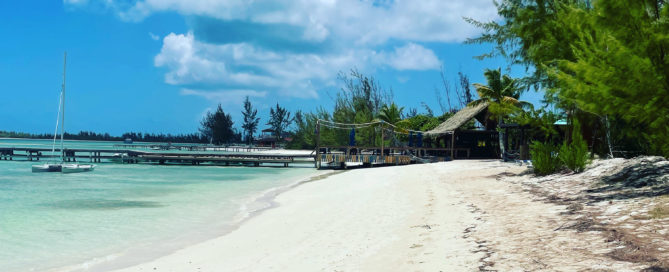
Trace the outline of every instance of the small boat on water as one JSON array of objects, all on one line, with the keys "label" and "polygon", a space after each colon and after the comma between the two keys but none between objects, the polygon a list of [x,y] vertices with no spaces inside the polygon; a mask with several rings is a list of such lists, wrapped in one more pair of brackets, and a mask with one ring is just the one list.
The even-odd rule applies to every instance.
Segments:
[{"label": "small boat on water", "polygon": [[62,164],[62,170],[61,168],[62,173],[72,173],[89,172],[94,170],[96,166],[92,164]]},{"label": "small boat on water", "polygon": [[64,62],[63,81],[56,124],[56,128],[54,134],[54,138],[52,148],[52,154],[55,153],[55,146],[57,134],[59,126],[58,121],[62,118],[60,126],[61,132],[60,142],[61,146],[60,151],[60,162],[53,162],[35,165],[32,165],[32,172],[36,173],[43,172],[79,173],[80,172],[89,172],[95,170],[95,165],[92,164],[64,163],[64,142],[63,144],[65,128],[64,130],[65,112],[65,90],[66,68],[66,58],[67,54],[65,52],[64,57]]},{"label": "small boat on water", "polygon": [[51,163],[43,163],[45,164],[33,165],[32,166],[32,172],[61,172],[62,170],[62,166],[61,164]]}]

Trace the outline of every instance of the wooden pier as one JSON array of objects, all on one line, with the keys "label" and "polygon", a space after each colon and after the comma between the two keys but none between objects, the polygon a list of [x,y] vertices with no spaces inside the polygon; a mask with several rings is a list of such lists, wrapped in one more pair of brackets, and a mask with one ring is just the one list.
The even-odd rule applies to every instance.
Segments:
[{"label": "wooden pier", "polygon": [[[293,164],[303,164],[314,165],[314,156],[310,154],[300,155],[263,154],[251,153],[221,153],[211,152],[189,153],[165,152],[148,152],[132,150],[90,149],[63,149],[64,161],[69,162],[83,161],[94,162],[110,162],[134,164],[141,163],[196,165],[204,164],[217,165],[266,166],[274,167],[279,166],[287,167]],[[61,150],[57,149],[51,154],[52,149],[44,148],[30,148],[0,147],[0,160],[15,160],[38,161],[51,158],[60,158]]]},{"label": "wooden pier", "polygon": [[[64,162],[108,162],[128,164],[142,163],[147,164],[209,165],[230,166],[249,166],[288,167],[296,164],[315,167],[319,169],[342,169],[366,167],[405,165],[425,162],[425,157],[430,157],[431,161],[450,160],[448,156],[425,156],[429,154],[444,154],[449,153],[450,149],[394,147],[383,149],[383,154],[379,148],[356,146],[322,146],[319,151],[311,154],[298,154],[290,155],[244,152],[242,147],[229,148],[228,150],[242,150],[242,152],[231,152],[225,153],[208,151],[194,152],[179,152],[179,150],[165,150],[145,151],[125,149],[88,149],[84,148],[64,149],[62,154]],[[0,160],[13,160],[36,161],[61,158],[61,150],[56,148],[53,154],[51,148],[7,147],[0,147]],[[458,150],[459,152],[468,153],[466,149]]]},{"label": "wooden pier", "polygon": [[116,149],[130,149],[135,150],[139,149],[160,150],[190,151],[215,151],[238,152],[245,152],[262,151],[271,150],[271,147],[257,146],[232,145],[226,146],[217,146],[202,144],[198,145],[168,144],[140,144],[115,144],[113,147]]}]

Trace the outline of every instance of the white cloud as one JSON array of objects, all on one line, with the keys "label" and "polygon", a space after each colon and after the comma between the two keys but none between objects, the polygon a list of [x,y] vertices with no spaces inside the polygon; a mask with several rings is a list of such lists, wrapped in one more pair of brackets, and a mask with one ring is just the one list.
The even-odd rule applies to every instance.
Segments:
[{"label": "white cloud", "polygon": [[151,32],[149,32],[149,35],[152,40],[158,41],[160,38],[159,36]]},{"label": "white cloud", "polygon": [[[419,1],[405,0],[385,1],[381,2],[365,0],[298,0],[294,1],[270,0],[247,1],[243,0],[140,0],[130,4],[126,1],[114,0],[98,0],[117,12],[121,18],[131,21],[138,21],[155,13],[174,11],[184,15],[200,15],[225,20],[237,20],[270,24],[282,23],[302,27],[304,31],[302,38],[310,40],[321,41],[330,36],[353,41],[360,44],[382,44],[392,39],[424,42],[428,41],[445,42],[461,41],[477,32],[476,28],[463,21],[461,17],[469,17],[486,20],[498,19],[492,0],[423,0]],[[67,4],[73,4],[87,0],[63,0]]]},{"label": "white cloud", "polygon": [[376,67],[390,67],[400,70],[417,70],[438,69],[440,63],[433,51],[412,42],[391,52],[376,51],[369,49],[352,49],[334,53],[323,54],[307,53],[285,53],[281,54],[245,43],[216,45],[204,43],[196,40],[192,33],[182,34],[169,33],[163,40],[163,47],[154,60],[156,66],[169,69],[164,78],[167,83],[176,85],[197,84],[250,87],[277,90],[278,94],[295,97],[318,97],[316,89],[321,86],[333,85],[337,73],[355,67],[363,70],[370,70]]},{"label": "white cloud", "polygon": [[201,54],[201,48],[197,47],[194,41],[193,35],[190,33],[186,35],[178,35],[171,33],[163,39],[163,46],[160,53],[154,59],[155,66],[160,67],[166,67],[170,70],[165,76],[165,81],[170,84],[178,84],[202,82],[209,82],[221,78],[226,72],[224,63],[212,61]]},{"label": "white cloud", "polygon": [[424,47],[414,43],[410,43],[402,47],[395,48],[395,51],[387,56],[388,65],[398,70],[423,70],[438,69],[440,66],[440,62],[433,51]]},{"label": "white cloud", "polygon": [[89,1],[87,0],[64,0],[62,1],[66,4],[79,5],[85,4]]},{"label": "white cloud", "polygon": [[261,98],[266,96],[267,92],[263,91],[247,90],[219,90],[209,91],[186,89],[182,89],[180,93],[183,95],[189,95],[202,97],[213,102],[220,103],[226,105],[238,105],[242,104],[244,99],[246,96],[253,97],[259,97]]},{"label": "white cloud", "polygon": [[[280,95],[307,98],[318,97],[317,90],[327,86],[334,86],[337,72],[357,68],[363,72],[372,72],[378,68],[401,70],[430,70],[439,68],[440,60],[430,48],[424,46],[428,43],[458,42],[475,35],[477,30],[461,18],[466,17],[487,20],[497,19],[496,10],[491,0],[299,0],[292,1],[274,0],[150,0],[125,1],[117,0],[98,0],[97,4],[115,12],[124,20],[138,21],[157,13],[169,12],[213,18],[227,22],[240,22],[267,27],[255,34],[262,35],[275,24],[282,35],[273,36],[262,45],[250,38],[246,40],[222,39],[216,43],[195,35],[193,31],[183,34],[171,33],[163,38],[161,51],[154,58],[154,65],[165,69],[165,83],[197,88],[204,86],[208,89],[266,90]],[[185,95],[199,95],[211,100],[224,98],[214,93],[197,93],[193,90],[185,89]],[[84,6],[87,0],[63,0],[67,4],[74,5],[81,1]],[[299,44],[313,46],[317,50],[300,50]],[[287,44],[296,48],[275,48],[273,44]],[[295,35],[284,33],[286,29],[297,31]],[[398,46],[389,48],[389,41]],[[224,30],[217,35],[227,35]],[[149,33],[154,39],[159,37]]]}]

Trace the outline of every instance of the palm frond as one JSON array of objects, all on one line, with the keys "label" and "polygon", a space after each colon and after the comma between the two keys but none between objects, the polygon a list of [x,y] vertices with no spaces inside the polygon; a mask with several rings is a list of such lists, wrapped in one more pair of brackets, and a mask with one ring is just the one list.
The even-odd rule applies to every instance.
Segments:
[{"label": "palm frond", "polygon": [[482,99],[475,100],[471,102],[468,104],[466,105],[469,106],[476,106],[483,103],[489,102],[491,101],[487,98],[480,98]]},{"label": "palm frond", "polygon": [[516,98],[508,96],[504,96],[502,99],[503,102],[508,103],[515,105],[519,104],[519,102]]},{"label": "palm frond", "polygon": [[495,91],[490,87],[485,85],[477,84],[479,83],[475,83],[473,84],[476,90],[476,91],[480,98],[496,99],[497,95]]}]

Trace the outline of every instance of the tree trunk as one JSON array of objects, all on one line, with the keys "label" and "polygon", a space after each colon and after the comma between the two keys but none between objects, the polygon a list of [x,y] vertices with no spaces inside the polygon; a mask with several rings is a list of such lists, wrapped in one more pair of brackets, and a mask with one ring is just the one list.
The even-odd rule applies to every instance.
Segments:
[{"label": "tree trunk", "polygon": [[606,132],[606,139],[609,151],[608,158],[613,158],[612,144],[611,142],[610,129],[610,125],[607,114],[604,118],[605,118]]},{"label": "tree trunk", "polygon": [[503,138],[503,134],[501,126],[503,123],[502,118],[500,115],[498,122],[498,123],[499,143],[501,155],[501,159],[504,159],[505,150]]}]

